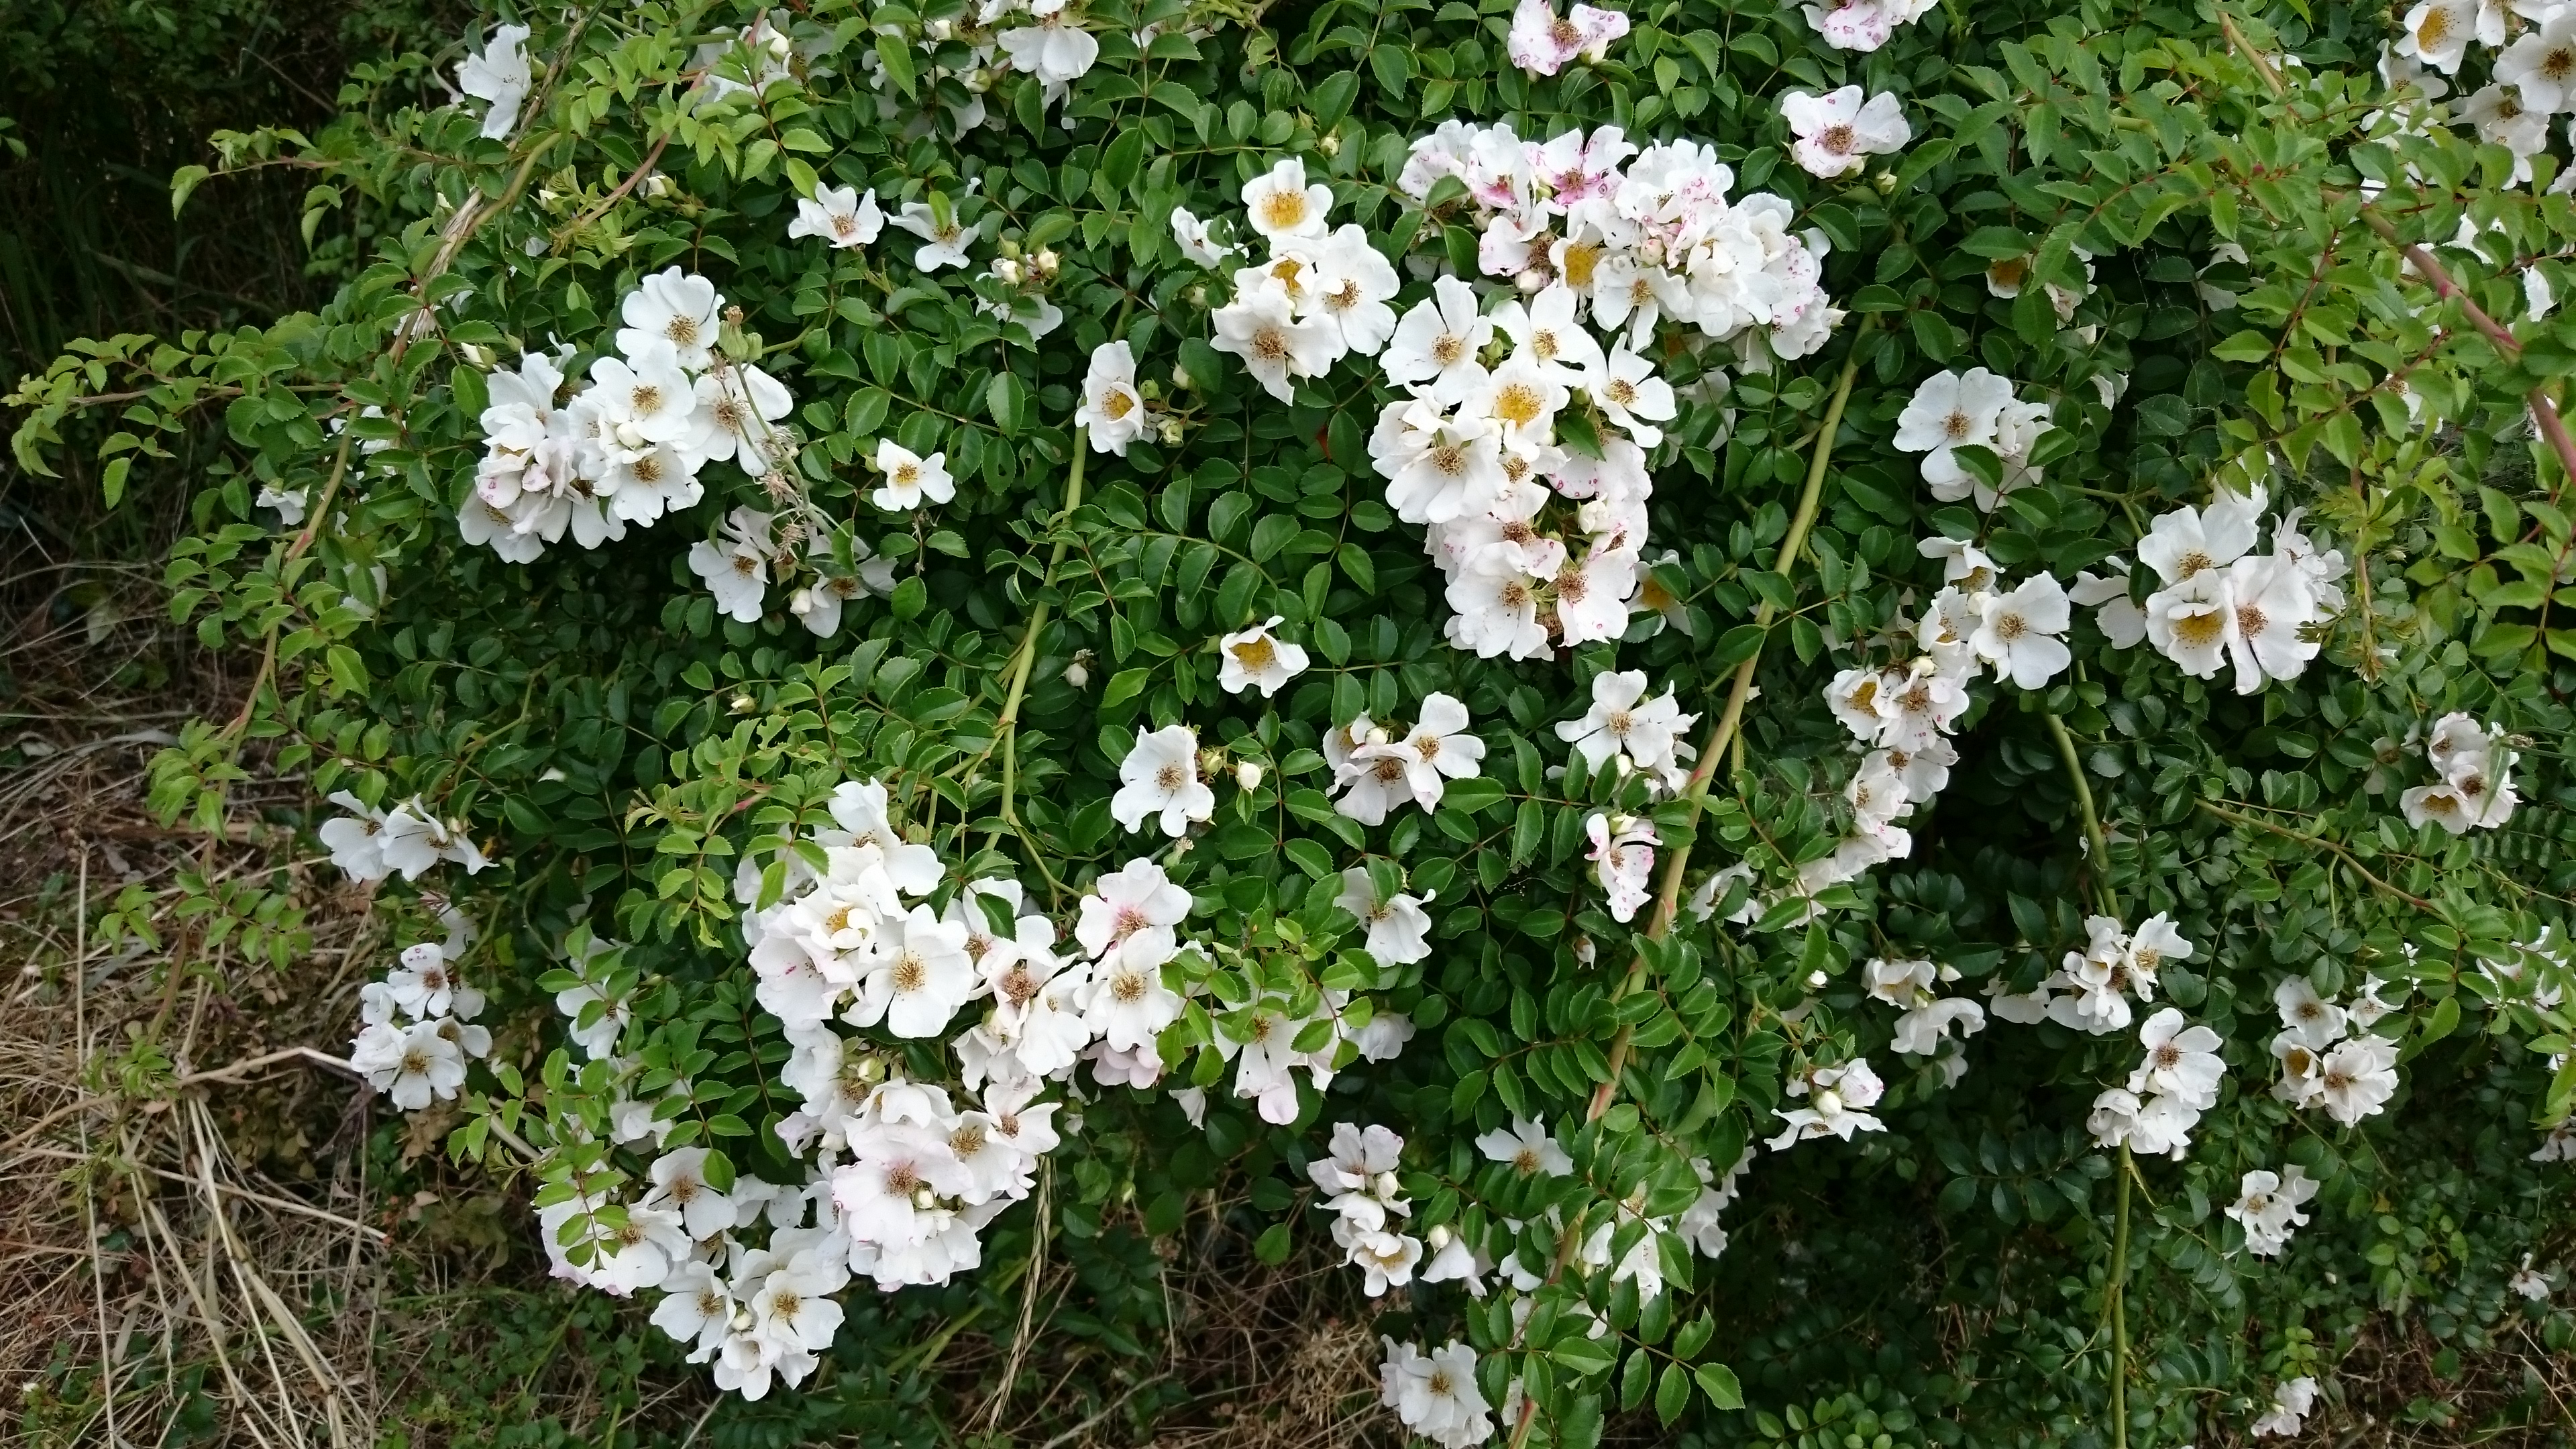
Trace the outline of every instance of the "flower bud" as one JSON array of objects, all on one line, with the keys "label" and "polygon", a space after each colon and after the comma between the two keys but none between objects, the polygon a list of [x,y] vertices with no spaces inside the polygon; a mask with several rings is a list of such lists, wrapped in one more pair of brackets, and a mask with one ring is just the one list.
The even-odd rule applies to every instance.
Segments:
[{"label": "flower bud", "polygon": [[943,18],[932,20],[926,28],[927,34],[935,41],[944,42],[953,37],[954,25],[951,20]]},{"label": "flower bud", "polygon": [[1377,1174],[1371,1179],[1372,1192],[1382,1201],[1391,1201],[1401,1194],[1401,1185],[1395,1173],[1391,1169]]},{"label": "flower bud", "polygon": [[1944,964],[1939,969],[1937,975],[1939,980],[1944,983],[1954,983],[1960,979],[1961,974],[1955,966]]},{"label": "flower bud", "polygon": [[1821,990],[1828,984],[1829,980],[1827,973],[1819,969],[1810,972],[1807,978],[1807,984],[1810,989]]},{"label": "flower bud", "polygon": [[1160,381],[1148,378],[1140,382],[1137,389],[1139,396],[1148,403],[1159,402],[1164,394]]},{"label": "flower bud", "polygon": [[1195,391],[1195,383],[1184,367],[1177,365],[1173,368],[1171,376],[1174,387],[1186,391]]},{"label": "flower bud", "polygon": [[1342,146],[1337,132],[1327,132],[1317,138],[1317,148],[1326,158],[1337,156]]},{"label": "flower bud", "polygon": [[648,199],[661,199],[667,197],[673,189],[670,179],[666,174],[656,172],[643,183],[642,192]]},{"label": "flower bud", "polygon": [[912,1197],[914,1207],[918,1210],[926,1211],[937,1207],[937,1195],[927,1184],[915,1188]]},{"label": "flower bud", "polygon": [[1060,268],[1060,257],[1050,248],[1043,248],[1038,251],[1033,260],[1036,273],[1040,278],[1052,278]]},{"label": "flower bud", "polygon": [[872,1086],[884,1080],[886,1073],[886,1068],[882,1059],[872,1054],[859,1057],[855,1067],[855,1074],[860,1082]]},{"label": "flower bud", "polygon": [[752,712],[756,706],[754,699],[748,693],[736,693],[729,702],[730,710],[737,714],[746,714]]},{"label": "flower bud", "polygon": [[459,351],[469,364],[479,369],[487,370],[492,368],[497,360],[492,350],[482,345],[468,343],[460,345]]},{"label": "flower bud", "polygon": [[1248,792],[1258,788],[1263,778],[1263,770],[1259,764],[1248,760],[1238,763],[1235,770],[1236,783],[1240,789]]},{"label": "flower bud", "polygon": [[1192,305],[1204,307],[1208,301],[1208,293],[1206,287],[1202,284],[1190,286],[1183,295]]},{"label": "flower bud", "polygon": [[1831,1118],[1837,1116],[1844,1110],[1844,1104],[1839,1094],[1831,1089],[1819,1089],[1814,1096],[1815,1109],[1822,1117]]},{"label": "flower bud", "polygon": [[1871,177],[1871,184],[1882,195],[1892,194],[1897,184],[1897,176],[1892,170],[1881,170]]},{"label": "flower bud", "polygon": [[809,614],[814,606],[811,589],[799,588],[792,594],[789,604],[789,612],[801,618]]},{"label": "flower bud", "polygon": [[1089,679],[1089,671],[1083,659],[1079,656],[1068,663],[1063,672],[1063,679],[1068,686],[1078,689],[1085,687]]},{"label": "flower bud", "polygon": [[1444,1223],[1430,1228],[1426,1234],[1426,1241],[1434,1253],[1445,1249],[1454,1237],[1452,1230]]},{"label": "flower bud", "polygon": [[1198,773],[1201,779],[1214,779],[1226,773],[1228,768],[1228,758],[1225,751],[1218,747],[1208,747],[1200,751],[1196,763]]},{"label": "flower bud", "polygon": [[1542,290],[1547,286],[1550,278],[1544,270],[1532,266],[1515,275],[1514,282],[1519,291],[1533,294]]},{"label": "flower bud", "polygon": [[999,279],[1013,286],[1019,285],[1023,276],[1022,264],[1016,259],[1008,256],[997,259],[993,265],[993,272]]},{"label": "flower bud", "polygon": [[1166,416],[1157,423],[1157,432],[1162,442],[1168,446],[1178,446],[1183,440],[1186,431],[1179,419]]}]

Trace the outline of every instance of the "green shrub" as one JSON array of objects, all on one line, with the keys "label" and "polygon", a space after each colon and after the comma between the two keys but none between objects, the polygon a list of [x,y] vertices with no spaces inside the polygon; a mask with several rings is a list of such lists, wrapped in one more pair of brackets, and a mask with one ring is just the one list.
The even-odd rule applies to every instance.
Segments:
[{"label": "green shrub", "polygon": [[987,1306],[1057,1242],[1092,1296],[1059,1330],[1137,1356],[1168,1326],[1138,1262],[1213,1198],[1263,1262],[1341,1255],[1387,1336],[1388,1403],[1435,1439],[1591,1444],[1622,1414],[1712,1443],[2141,1442],[2293,1421],[2383,1310],[2422,1313],[2466,1344],[2523,1321],[2563,1353],[2568,1316],[2505,1294],[2562,1229],[2567,1127],[2565,700],[2563,341],[2544,307],[2576,220],[2547,184],[2380,83],[2353,14],[1733,5],[1674,0],[1634,12],[1099,1],[1069,10],[642,3],[478,36],[461,107],[359,110],[317,136],[223,135],[224,169],[313,166],[310,205],[403,218],[328,307],[263,328],[86,344],[16,393],[27,468],[77,436],[113,498],[192,416],[219,412],[230,439],[169,569],[177,616],[262,660],[251,708],[193,728],[155,773],[164,810],[212,826],[251,747],[333,795],[321,839],[419,942],[371,994],[352,1058],[405,1110],[458,1100],[457,1159],[525,1175],[557,1271],[642,1302],[723,1388],[786,1397],[840,1356],[917,1365],[946,1339],[874,1297]]}]

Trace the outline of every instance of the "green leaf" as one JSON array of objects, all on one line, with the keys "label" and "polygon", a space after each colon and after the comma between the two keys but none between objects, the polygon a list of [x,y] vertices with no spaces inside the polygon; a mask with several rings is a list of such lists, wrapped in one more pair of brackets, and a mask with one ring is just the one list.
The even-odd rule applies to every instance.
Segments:
[{"label": "green leaf", "polygon": [[994,375],[986,387],[986,406],[996,425],[1005,436],[1017,436],[1025,424],[1028,399],[1027,389],[1014,372],[1004,371]]},{"label": "green leaf", "polygon": [[1724,1410],[1740,1410],[1745,1406],[1738,1377],[1730,1368],[1722,1364],[1704,1363],[1693,1368],[1693,1376],[1701,1389],[1715,1407]]},{"label": "green leaf", "polygon": [[1110,680],[1104,689],[1100,701],[1100,707],[1104,710],[1133,698],[1142,692],[1152,672],[1150,667],[1139,667],[1119,671]]}]

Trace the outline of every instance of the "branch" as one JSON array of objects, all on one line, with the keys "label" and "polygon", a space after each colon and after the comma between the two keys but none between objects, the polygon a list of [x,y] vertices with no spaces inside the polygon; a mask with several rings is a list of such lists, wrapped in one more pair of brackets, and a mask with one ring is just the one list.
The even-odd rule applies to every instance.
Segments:
[{"label": "branch", "polygon": [[2197,808],[2217,818],[2264,831],[2307,845],[2325,850],[2341,859],[2370,885],[2427,913],[2447,919],[2442,911],[2430,901],[2396,887],[2373,873],[2346,847],[2339,843],[2306,833],[2204,800],[2194,802]]},{"label": "branch", "polygon": [[2118,910],[2111,883],[2107,839],[2099,818],[2089,783],[2081,764],[2074,739],[2061,718],[2052,713],[2044,716],[2055,740],[2072,786],[2088,848],[2088,859],[2095,875],[2102,908],[2107,914],[2118,916]]},{"label": "branch", "polygon": [[[1855,332],[1853,346],[1838,376],[1826,415],[1812,440],[1809,469],[1800,501],[1775,562],[1775,572],[1785,579],[1792,574],[1818,512],[1832,448],[1860,365],[1860,343],[1876,319],[1866,317]],[[1761,652],[1758,643],[1754,654],[1739,665],[1725,708],[1706,736],[1683,795],[1693,827],[1697,825],[1717,763],[1736,740]],[[1677,916],[1682,881],[1692,848],[1688,840],[1671,849],[1645,938],[1664,940]],[[1607,1112],[1633,1046],[1633,1027],[1621,1026],[1608,1052],[1608,1079],[1595,1088],[1585,1121],[1596,1122]],[[1578,1212],[1563,1231],[1546,1281],[1557,1282],[1573,1259],[1588,1213]],[[1535,1420],[1536,1398],[1526,1397],[1509,1441],[1509,1449],[1523,1449]],[[1642,987],[1647,961],[1641,948],[1613,996],[1615,1001]],[[1767,599],[1757,610],[1755,624],[1768,628],[1776,613]]]}]

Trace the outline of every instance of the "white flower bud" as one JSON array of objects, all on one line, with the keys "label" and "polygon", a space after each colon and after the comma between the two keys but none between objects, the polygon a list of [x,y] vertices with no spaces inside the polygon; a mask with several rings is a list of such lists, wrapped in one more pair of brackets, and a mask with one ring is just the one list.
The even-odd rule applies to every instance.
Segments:
[{"label": "white flower bud", "polygon": [[737,714],[746,714],[752,712],[756,706],[754,699],[746,693],[736,693],[729,702],[730,709]]},{"label": "white flower bud", "polygon": [[944,18],[931,21],[927,27],[927,34],[935,41],[944,42],[952,38],[954,31],[953,21]]},{"label": "white flower bud", "polygon": [[1945,964],[1940,967],[1937,974],[1940,981],[1944,983],[1954,983],[1961,978],[1961,974],[1955,966]]},{"label": "white flower bud", "polygon": [[789,612],[801,618],[809,614],[814,606],[811,590],[800,588],[792,594],[789,605]]},{"label": "white flower bud", "polygon": [[647,178],[642,188],[645,195],[652,199],[660,199],[668,196],[673,188],[668,176],[658,172]]},{"label": "white flower bud", "polygon": [[1237,764],[1235,771],[1235,778],[1239,788],[1245,791],[1250,791],[1258,788],[1263,778],[1263,769],[1257,762],[1244,761]]},{"label": "white flower bud", "polygon": [[1544,270],[1534,267],[1523,270],[1515,276],[1514,281],[1517,288],[1524,293],[1534,294],[1544,289],[1550,281],[1550,277]]},{"label": "white flower bud", "polygon": [[1819,990],[1823,989],[1829,982],[1828,974],[1819,969],[1811,972],[1807,978],[1807,984],[1810,989]]},{"label": "white flower bud", "polygon": [[1819,1115],[1829,1119],[1839,1115],[1844,1109],[1844,1104],[1839,1094],[1831,1089],[1819,1089],[1814,1096],[1814,1108]]},{"label": "white flower bud", "polygon": [[1003,257],[996,260],[993,265],[994,274],[1000,279],[1013,286],[1019,285],[1023,277],[1023,270],[1020,262],[1013,258]]},{"label": "white flower bud", "polygon": [[1337,132],[1327,132],[1318,138],[1317,143],[1318,150],[1327,157],[1337,156],[1341,146]]},{"label": "white flower bud", "polygon": [[1444,1250],[1454,1236],[1450,1228],[1444,1223],[1430,1228],[1426,1235],[1426,1240],[1431,1249],[1435,1252]]},{"label": "white flower bud", "polygon": [[1033,259],[1037,272],[1041,276],[1051,276],[1057,272],[1060,266],[1060,257],[1050,248],[1041,248]]},{"label": "white flower bud", "polygon": [[926,1211],[937,1207],[937,1196],[933,1189],[926,1185],[916,1187],[912,1195],[914,1206],[919,1210]]},{"label": "white flower bud", "polygon": [[1379,1172],[1371,1181],[1372,1190],[1381,1201],[1391,1201],[1400,1195],[1401,1187],[1396,1174],[1391,1170]]},{"label": "white flower bud", "polygon": [[1176,365],[1173,369],[1171,374],[1173,385],[1177,388],[1183,390],[1195,390],[1195,385],[1190,375],[1183,366]]},{"label": "white flower bud", "polygon": [[496,357],[490,348],[477,344],[460,344],[459,351],[468,363],[478,369],[489,370],[495,365]]},{"label": "white flower bud", "polygon": [[1158,421],[1157,428],[1159,437],[1167,446],[1177,446],[1183,441],[1185,431],[1179,419],[1166,416]]}]

